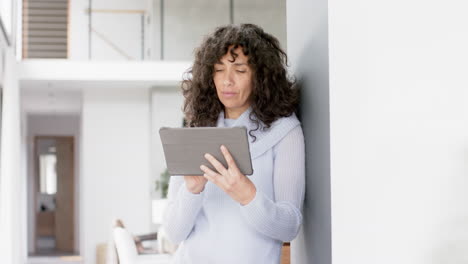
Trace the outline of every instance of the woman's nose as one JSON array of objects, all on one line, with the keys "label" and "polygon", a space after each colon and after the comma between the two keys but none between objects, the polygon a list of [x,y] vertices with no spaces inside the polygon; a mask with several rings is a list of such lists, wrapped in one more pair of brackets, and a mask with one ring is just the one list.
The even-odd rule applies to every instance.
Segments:
[{"label": "woman's nose", "polygon": [[233,85],[234,81],[233,80],[232,72],[231,71],[227,71],[226,76],[225,74],[223,83],[225,86],[229,86]]},{"label": "woman's nose", "polygon": [[225,79],[223,83],[225,86],[231,86],[232,84],[232,82],[230,80],[226,79]]}]

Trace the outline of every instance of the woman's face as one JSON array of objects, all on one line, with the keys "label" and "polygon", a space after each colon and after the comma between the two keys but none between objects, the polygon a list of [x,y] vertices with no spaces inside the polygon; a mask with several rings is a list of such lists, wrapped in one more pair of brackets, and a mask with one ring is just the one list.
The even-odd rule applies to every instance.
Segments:
[{"label": "woman's face", "polygon": [[218,97],[228,112],[241,113],[250,106],[250,97],[252,90],[252,71],[247,63],[248,63],[248,57],[243,54],[241,47],[239,47],[233,51],[239,56],[234,59],[229,52],[222,57],[219,62],[214,65],[214,83],[216,87]]}]

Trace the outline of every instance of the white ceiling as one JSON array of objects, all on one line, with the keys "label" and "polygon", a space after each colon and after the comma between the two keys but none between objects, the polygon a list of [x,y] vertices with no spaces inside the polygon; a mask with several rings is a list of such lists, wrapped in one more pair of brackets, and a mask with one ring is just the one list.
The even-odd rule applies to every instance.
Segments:
[{"label": "white ceiling", "polygon": [[67,113],[80,114],[81,110],[83,89],[109,89],[109,93],[114,89],[151,89],[178,90],[184,73],[191,64],[184,62],[126,62],[84,61],[54,60],[24,60],[19,63],[19,73],[22,108],[29,113]]},{"label": "white ceiling", "polygon": [[29,84],[21,88],[21,102],[23,111],[30,113],[72,114],[81,114],[82,90],[78,89],[64,89],[60,86],[56,86],[52,84],[48,86],[44,85],[39,89],[33,84]]},{"label": "white ceiling", "polygon": [[82,96],[83,90],[88,89],[109,89],[109,93],[114,89],[140,89],[144,88],[149,89],[174,90],[175,91],[180,87],[172,85],[161,85],[155,86],[154,83],[147,81],[20,81],[20,85],[22,109],[28,113],[42,113],[65,114],[81,114]]}]

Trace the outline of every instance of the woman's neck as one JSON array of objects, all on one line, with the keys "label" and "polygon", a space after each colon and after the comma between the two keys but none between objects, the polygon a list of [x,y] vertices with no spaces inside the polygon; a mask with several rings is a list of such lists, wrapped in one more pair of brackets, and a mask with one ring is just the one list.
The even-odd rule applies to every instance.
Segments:
[{"label": "woman's neck", "polygon": [[249,105],[247,105],[247,106],[239,108],[225,108],[224,115],[225,119],[236,119],[244,113],[249,107]]}]

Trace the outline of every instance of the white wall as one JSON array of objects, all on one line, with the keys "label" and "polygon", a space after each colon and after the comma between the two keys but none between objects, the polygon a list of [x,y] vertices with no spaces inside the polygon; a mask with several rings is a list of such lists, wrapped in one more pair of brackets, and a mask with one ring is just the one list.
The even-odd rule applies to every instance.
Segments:
[{"label": "white wall", "polygon": [[[150,184],[154,187],[155,185],[155,181],[159,179],[161,174],[167,167],[159,133],[159,129],[164,126],[167,127],[182,127],[183,119],[183,112],[182,110],[184,98],[179,88],[169,87],[167,88],[154,88],[152,94],[151,114],[152,148],[152,175]],[[155,198],[159,198],[161,194],[160,190],[154,192],[155,194]]]},{"label": "white wall", "polygon": [[34,183],[35,183],[34,177],[36,177],[34,170],[36,160],[34,157],[34,140],[35,136],[73,136],[74,138],[75,187],[75,194],[74,198],[75,208],[75,251],[79,253],[80,231],[79,224],[80,214],[79,210],[80,192],[80,163],[80,129],[81,121],[79,115],[53,115],[44,113],[42,114],[33,114],[25,115],[27,119],[26,127],[27,133],[26,145],[28,158],[27,167],[28,191],[28,252],[30,253],[34,252],[35,214],[34,192],[37,188]]},{"label": "white wall", "polygon": [[20,150],[21,140],[20,108],[19,87],[16,70],[17,66],[12,47],[6,50],[6,69],[3,90],[2,121],[1,146],[0,157],[1,161],[0,174],[0,252],[2,263],[7,263],[16,264],[23,263],[26,259],[26,244],[22,242],[26,240],[26,195],[25,191],[26,179],[22,176],[21,163],[22,154]]},{"label": "white wall", "polygon": [[[419,264],[466,263],[468,259],[468,191],[468,81],[466,77],[468,56],[466,26],[468,22],[466,1],[424,1],[328,0],[330,102],[330,132],[332,243],[332,259],[334,264],[369,264],[380,263]],[[307,4],[296,1],[303,8]],[[316,246],[308,244],[307,250]]]},{"label": "white wall", "polygon": [[468,209],[466,205],[468,184],[468,81],[466,75],[468,56],[468,36],[466,32],[468,4],[464,1],[391,1],[360,0],[357,4],[346,1],[329,1],[330,66],[332,147],[332,166],[333,233],[334,263],[462,263],[468,261]]},{"label": "white wall", "polygon": [[132,233],[144,233],[149,231],[151,224],[150,191],[152,187],[148,184],[150,177],[150,139],[150,89],[134,89],[130,87],[125,89],[101,89],[97,87],[93,89],[84,89],[83,94],[82,131],[82,170],[81,195],[82,227],[81,232],[84,263],[95,263],[96,249],[97,244],[107,242],[113,218],[120,218]]}]

